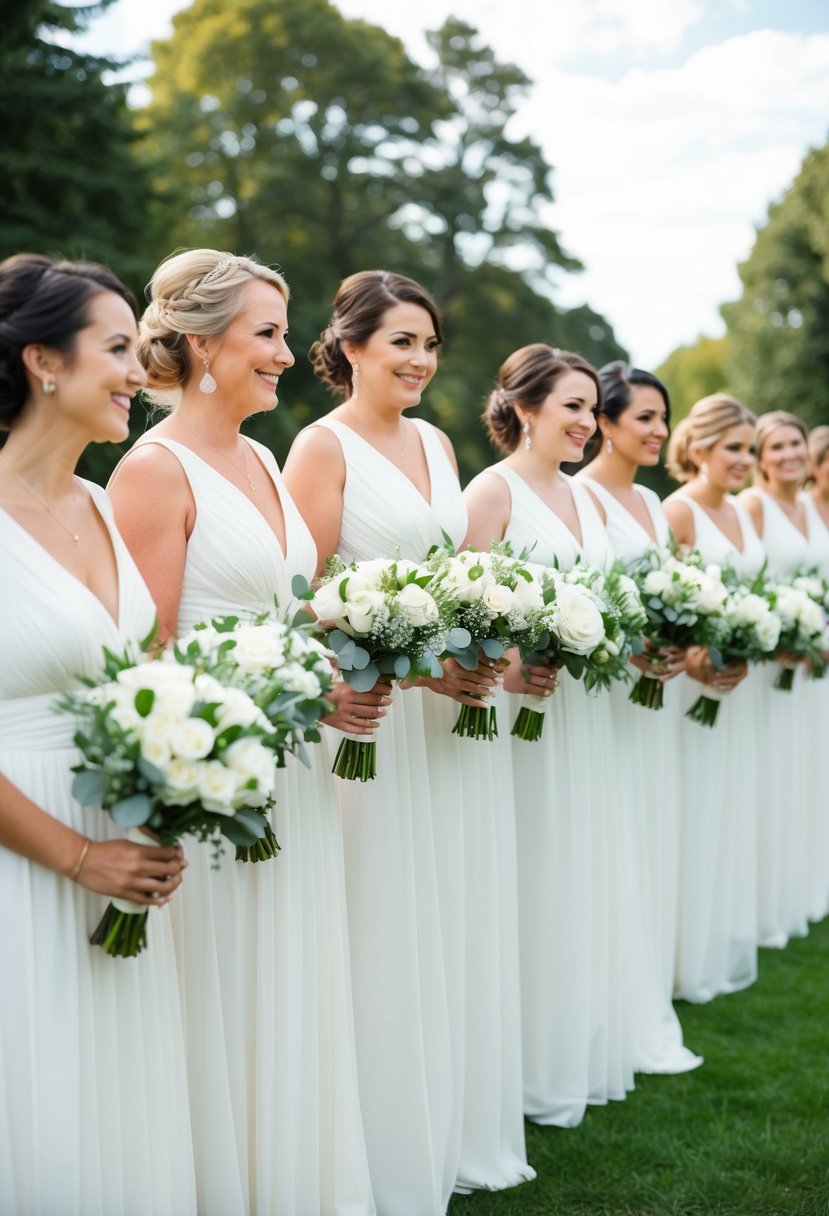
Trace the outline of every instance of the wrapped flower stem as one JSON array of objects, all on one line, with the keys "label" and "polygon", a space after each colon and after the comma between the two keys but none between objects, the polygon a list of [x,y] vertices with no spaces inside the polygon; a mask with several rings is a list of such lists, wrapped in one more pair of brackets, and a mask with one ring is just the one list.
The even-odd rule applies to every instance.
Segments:
[{"label": "wrapped flower stem", "polygon": [[645,673],[636,682],[629,696],[631,703],[653,710],[662,710],[664,702],[664,686],[661,681]]},{"label": "wrapped flower stem", "polygon": [[524,696],[517,716],[511,732],[512,736],[531,742],[538,742],[542,736],[545,719],[545,710],[547,702],[544,698],[529,696]]},{"label": "wrapped flower stem", "polygon": [[717,721],[721,699],[726,694],[708,685],[705,691],[698,697],[684,716],[700,725],[711,728],[715,726]]},{"label": "wrapped flower stem", "polygon": [[340,741],[331,772],[344,779],[364,781],[373,780],[376,776],[376,740],[363,737],[347,736]]},{"label": "wrapped flower stem", "polygon": [[788,666],[782,666],[774,682],[774,687],[779,690],[789,692],[793,690],[796,667]]},{"label": "wrapped flower stem", "polygon": [[492,705],[484,705],[478,706],[462,705],[458,718],[452,729],[452,733],[464,738],[485,739],[491,742],[498,734],[496,708]]}]

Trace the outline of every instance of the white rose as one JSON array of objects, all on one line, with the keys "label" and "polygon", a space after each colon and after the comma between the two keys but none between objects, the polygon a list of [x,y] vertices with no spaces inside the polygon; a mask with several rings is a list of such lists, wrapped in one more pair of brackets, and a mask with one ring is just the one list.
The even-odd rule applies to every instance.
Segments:
[{"label": "white rose", "polygon": [[321,692],[321,684],[315,673],[307,670],[297,663],[291,663],[282,668],[280,672],[281,683],[286,690],[300,693],[307,698],[314,698],[319,696]]},{"label": "white rose", "polygon": [[671,576],[662,570],[655,570],[648,573],[645,578],[643,586],[646,595],[658,596],[662,596],[666,590],[671,584]]},{"label": "white rose", "polygon": [[142,740],[146,743],[162,742],[168,744],[170,734],[178,720],[166,712],[154,709],[143,721],[142,734]]},{"label": "white rose", "polygon": [[237,774],[242,785],[251,780],[256,781],[258,791],[263,795],[259,802],[264,801],[264,797],[273,792],[275,782],[275,761],[273,753],[267,749],[256,739],[247,738],[239,740],[228,747],[224,753],[224,763]]},{"label": "white rose", "polygon": [[419,564],[407,559],[397,559],[394,564],[398,581],[401,582],[406,579],[409,575],[420,571]]},{"label": "white rose", "polygon": [[177,757],[188,760],[198,760],[208,756],[213,747],[215,740],[215,732],[208,722],[202,719],[190,718],[174,724],[169,734],[168,739],[171,750]]},{"label": "white rose", "polygon": [[792,585],[797,589],[802,591],[815,600],[822,600],[824,592],[823,586],[820,580],[814,577],[808,576],[799,576],[793,580]]},{"label": "white rose", "polygon": [[437,620],[439,615],[437,605],[430,593],[413,582],[403,587],[398,595],[398,601],[402,608],[407,619],[412,626],[420,626],[428,624]]},{"label": "white rose", "polygon": [[162,767],[165,779],[165,786],[161,796],[165,803],[173,805],[186,805],[196,800],[198,796],[198,787],[199,767],[193,762],[175,758]]},{"label": "white rose", "polygon": [[543,591],[540,581],[534,576],[530,581],[518,576],[514,592],[516,601],[524,613],[541,609],[543,605]]},{"label": "white rose", "polygon": [[142,734],[145,720],[129,705],[117,704],[110,712],[110,717],[121,729],[138,735]]},{"label": "white rose", "polygon": [[754,625],[765,618],[769,613],[767,601],[762,597],[751,592],[734,601],[733,615],[738,622],[749,625]]},{"label": "white rose", "polygon": [[765,652],[772,652],[777,646],[781,630],[781,621],[773,612],[768,613],[754,624],[755,635],[760,646]]},{"label": "white rose", "polygon": [[239,780],[237,773],[216,759],[198,765],[197,788],[198,799],[207,810],[226,815],[233,815],[235,808],[235,801]]},{"label": "white rose", "polygon": [[164,772],[171,761],[171,750],[169,744],[161,737],[148,740],[142,740],[141,749],[142,757],[151,764]]},{"label": "white rose", "polygon": [[775,588],[776,594],[775,610],[783,622],[789,627],[797,621],[800,599],[800,593],[787,586],[779,586]]},{"label": "white rose", "polygon": [[345,611],[348,622],[353,630],[359,634],[367,634],[370,630],[377,612],[384,605],[385,597],[383,593],[372,590],[363,590],[353,596],[349,595],[345,605]]},{"label": "white rose", "polygon": [[138,689],[145,688],[157,689],[170,684],[177,684],[181,682],[192,682],[194,675],[194,668],[171,660],[161,659],[146,662],[119,672],[116,678],[118,683],[125,687]]},{"label": "white rose", "polygon": [[558,586],[555,607],[555,630],[563,645],[572,652],[586,655],[591,653],[604,638],[605,634],[601,615],[592,599],[580,588],[563,583]]},{"label": "white rose", "polygon": [[232,725],[249,726],[260,720],[260,711],[254,702],[246,693],[239,689],[231,687],[223,689],[220,706],[217,712],[217,726],[220,731]]},{"label": "white rose", "polygon": [[206,656],[212,654],[218,647],[222,641],[229,636],[225,633],[220,634],[211,624],[202,628],[192,630],[177,640],[177,646],[183,651],[188,650],[191,644],[195,643],[201,655]]},{"label": "white rose", "polygon": [[819,635],[823,631],[825,620],[823,609],[810,598],[804,595],[801,604],[798,618],[801,626],[808,633],[812,635]]},{"label": "white rose", "polygon": [[486,589],[483,596],[483,601],[493,616],[507,615],[519,605],[513,590],[502,584],[495,583]]},{"label": "white rose", "polygon": [[241,668],[247,671],[260,671],[277,667],[285,660],[285,630],[274,622],[268,624],[244,626],[238,628],[233,635],[236,645],[232,654]]},{"label": "white rose", "polygon": [[207,703],[219,703],[223,701],[227,689],[215,678],[207,674],[199,674],[194,681],[194,687],[198,700]]},{"label": "white rose", "polygon": [[695,595],[691,598],[694,605],[704,613],[713,614],[724,604],[727,598],[727,591],[722,583],[711,577],[707,573],[698,580]]},{"label": "white rose", "polygon": [[312,609],[320,621],[339,621],[345,615],[345,606],[339,591],[341,579],[339,577],[319,587],[310,603]]}]

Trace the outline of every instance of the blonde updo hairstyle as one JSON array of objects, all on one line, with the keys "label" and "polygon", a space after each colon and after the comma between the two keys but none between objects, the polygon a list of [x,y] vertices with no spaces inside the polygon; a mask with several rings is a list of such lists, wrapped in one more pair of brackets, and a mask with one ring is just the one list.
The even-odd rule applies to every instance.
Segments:
[{"label": "blonde updo hairstyle", "polygon": [[808,438],[808,444],[810,463],[810,473],[813,478],[816,469],[821,465],[829,450],[829,426],[822,425],[814,428],[810,431]]},{"label": "blonde updo hairstyle", "polygon": [[599,407],[602,401],[602,387],[597,371],[580,355],[539,343],[534,343],[518,349],[508,357],[499,370],[495,387],[490,393],[482,416],[489,439],[498,450],[508,454],[518,447],[522,432],[522,422],[515,407],[520,406],[525,415],[536,413],[553,390],[560,377],[571,371],[580,371],[595,383]]},{"label": "blonde updo hairstyle", "polygon": [[783,426],[791,426],[796,428],[801,434],[808,446],[808,434],[806,426],[802,419],[788,411],[778,410],[761,414],[757,421],[755,429],[755,445],[757,456],[757,462],[755,468],[755,480],[760,483],[766,483],[766,478],[762,466],[762,458],[764,446],[773,432]]},{"label": "blonde updo hairstyle", "polygon": [[734,427],[747,424],[753,427],[757,424],[755,415],[736,398],[721,392],[704,397],[695,403],[686,418],[680,421],[673,430],[668,443],[666,465],[669,475],[678,482],[686,483],[694,479],[699,473],[701,463],[690,449],[711,449],[726,431]]},{"label": "blonde updo hairstyle", "polygon": [[148,287],[149,303],[140,320],[137,354],[147,373],[149,395],[160,404],[171,406],[178,399],[180,392],[196,369],[187,334],[212,337],[223,334],[241,309],[245,290],[254,278],[273,284],[287,302],[290,290],[281,274],[251,257],[237,256],[205,247],[173,254],[159,265]]}]

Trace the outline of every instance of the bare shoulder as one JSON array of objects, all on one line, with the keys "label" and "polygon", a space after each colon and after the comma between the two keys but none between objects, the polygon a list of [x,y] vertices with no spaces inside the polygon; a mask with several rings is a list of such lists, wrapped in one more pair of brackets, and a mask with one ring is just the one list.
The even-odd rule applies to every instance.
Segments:
[{"label": "bare shoulder", "polygon": [[664,512],[676,540],[680,544],[688,545],[693,544],[695,537],[695,530],[693,512],[688,503],[675,493],[667,497],[662,504]]},{"label": "bare shoulder", "polygon": [[340,443],[335,433],[325,425],[311,424],[299,432],[294,439],[284,465],[283,473],[287,476],[294,470],[300,467],[304,470],[315,466],[324,465],[328,473],[336,467],[344,472],[345,463]]},{"label": "bare shoulder", "polygon": [[746,510],[759,536],[763,535],[763,507],[762,502],[758,495],[750,489],[742,491],[737,497],[736,501],[742,508]]},{"label": "bare shoulder", "polygon": [[166,491],[177,488],[185,489],[190,487],[180,460],[165,446],[155,441],[145,441],[133,447],[122,459],[113,473],[108,486],[110,496],[117,486],[119,490],[140,486],[146,491],[155,492],[159,489]]}]

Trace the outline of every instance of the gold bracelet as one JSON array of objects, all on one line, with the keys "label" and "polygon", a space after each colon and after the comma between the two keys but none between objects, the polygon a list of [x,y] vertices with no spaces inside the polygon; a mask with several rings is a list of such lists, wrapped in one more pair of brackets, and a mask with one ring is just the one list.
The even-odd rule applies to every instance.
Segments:
[{"label": "gold bracelet", "polygon": [[70,877],[71,882],[76,882],[79,877],[86,857],[91,844],[91,840],[86,838],[77,863]]}]

